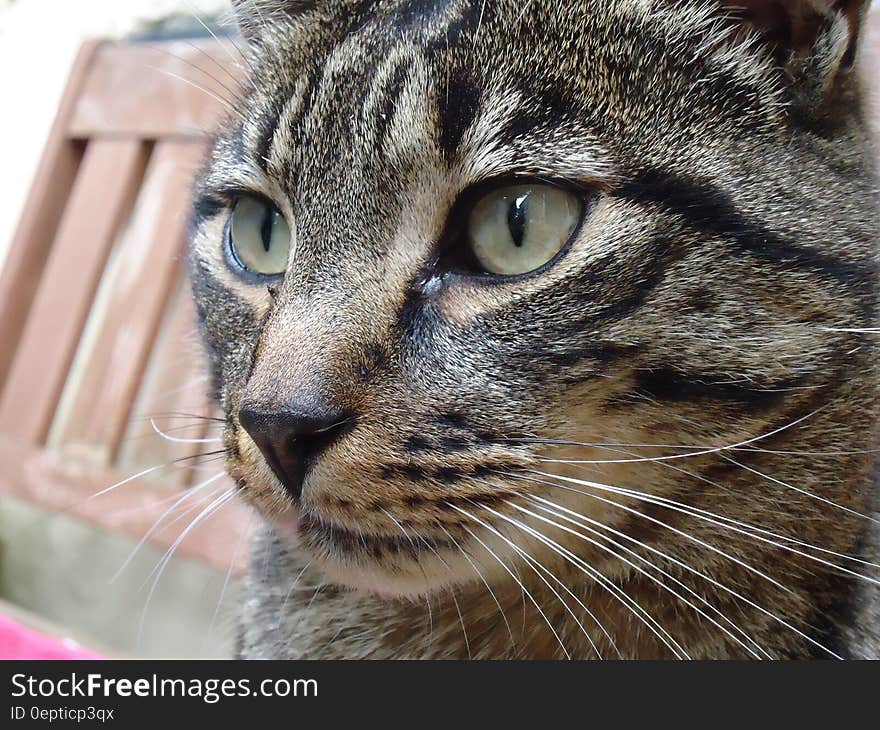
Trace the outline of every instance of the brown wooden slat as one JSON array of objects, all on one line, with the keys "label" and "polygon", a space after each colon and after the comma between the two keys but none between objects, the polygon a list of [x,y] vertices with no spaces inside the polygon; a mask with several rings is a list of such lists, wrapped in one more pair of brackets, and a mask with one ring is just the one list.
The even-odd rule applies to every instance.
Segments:
[{"label": "brown wooden slat", "polygon": [[98,45],[97,43],[87,43],[81,49],[72,68],[71,74],[16,230],[0,274],[0,344],[0,393],[7,375],[53,239],[66,204],[82,154],[82,145],[66,137],[67,128]]},{"label": "brown wooden slat", "polygon": [[106,269],[104,277],[111,287],[102,311],[93,315],[99,317],[97,338],[89,343],[90,353],[77,359],[76,369],[69,376],[67,388],[72,391],[73,404],[65,415],[65,422],[61,427],[60,444],[96,446],[105,455],[101,463],[111,464],[121,438],[173,283],[180,268],[189,210],[190,183],[204,154],[202,146],[192,142],[160,141],[154,149],[135,208],[116,255]]},{"label": "brown wooden slat", "polygon": [[[137,397],[119,453],[115,467],[120,471],[133,473],[152,466],[199,453],[216,450],[221,445],[214,443],[182,443],[169,441],[156,434],[148,419],[154,417],[159,428],[174,437],[193,439],[218,437],[218,429],[197,418],[181,417],[180,413],[206,417],[214,414],[207,395],[209,385],[205,366],[197,338],[196,318],[189,283],[181,278],[170,303]],[[189,469],[182,464],[180,468],[166,470],[161,477],[164,483],[182,486],[203,472]]]},{"label": "brown wooden slat", "polygon": [[146,162],[149,147],[137,140],[97,140],[88,145],[65,212],[0,401],[0,433],[14,435],[32,443],[42,443],[48,430],[79,338],[107,257],[122,223],[129,212]]},{"label": "brown wooden slat", "polygon": [[[168,498],[175,492],[163,485],[136,478],[101,496],[94,495],[125,477],[111,470],[99,470],[81,465],[57,453],[29,446],[25,443],[0,434],[0,494],[26,500],[52,512],[64,513],[139,542],[175,501]],[[238,570],[242,569],[247,553],[246,539],[239,539],[256,523],[249,508],[234,499],[193,529],[175,551],[176,556],[198,559],[226,572],[234,558]],[[201,511],[201,507],[171,525],[178,511],[169,515],[162,521],[166,528],[157,530],[149,537],[149,543],[161,548],[169,548],[195,516]],[[199,493],[206,495],[213,490],[233,485],[226,477],[210,485]]]},{"label": "brown wooden slat", "polygon": [[234,79],[240,73],[229,56],[236,53],[231,43],[173,41],[153,44],[107,45],[99,49],[71,121],[69,135],[80,138],[108,135],[135,136],[150,139],[173,137],[200,138],[213,131],[223,114],[235,113],[239,82]]}]

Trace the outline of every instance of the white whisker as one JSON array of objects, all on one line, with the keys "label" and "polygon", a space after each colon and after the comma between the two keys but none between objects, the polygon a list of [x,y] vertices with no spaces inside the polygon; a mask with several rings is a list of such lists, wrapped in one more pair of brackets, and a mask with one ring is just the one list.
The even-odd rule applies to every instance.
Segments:
[{"label": "white whisker", "polygon": [[[684,454],[678,454],[653,457],[641,457],[622,459],[583,460],[553,459],[541,459],[544,461],[553,463],[576,464],[619,464],[659,462],[684,459],[707,455],[720,453],[725,451],[741,449],[752,444],[770,438],[794,427],[818,414],[828,406],[824,406],[814,411],[770,432],[730,445],[703,449]],[[686,447],[673,447],[677,448],[688,448]]]},{"label": "white whisker", "polygon": [[[530,592],[526,588],[522,581],[508,567],[495,552],[468,527],[464,526],[465,531],[491,555],[517,584],[530,601],[541,616],[556,639],[566,658],[571,659],[570,655],[564,644],[550,621]],[[461,510],[469,519],[479,522],[480,521]]]},{"label": "white whisker", "polygon": [[[223,471],[186,490],[154,523],[139,541],[123,563],[109,581],[111,583],[115,582],[130,563],[138,552],[161,525],[165,518],[170,514],[182,503],[191,498],[205,487],[225,475],[225,471]],[[175,524],[176,521],[189,513],[185,512],[171,524]],[[210,498],[220,490],[217,490],[209,495]],[[226,487],[220,487],[221,490]]]},{"label": "white whisker", "polygon": [[243,119],[242,112],[234,107],[229,101],[198,84],[180,75],[162,68],[146,64],[145,67],[168,76],[176,79],[200,91],[213,99],[222,105],[232,114],[240,119]]},{"label": "white whisker", "polygon": [[231,577],[232,573],[237,562],[240,549],[244,539],[249,534],[255,514],[251,514],[245,527],[237,540],[224,580],[208,630],[208,636],[212,633],[222,605]]},{"label": "white whisker", "polygon": [[811,498],[829,505],[840,510],[875,523],[880,525],[880,520],[869,516],[839,504],[831,500],[799,487],[792,485],[737,461],[726,455],[722,454],[722,458],[735,465],[747,471],[774,483]]},{"label": "white whisker", "polygon": [[485,586],[496,605],[504,622],[510,636],[512,644],[515,646],[515,642],[514,635],[505,613],[496,595],[488,582],[473,560],[445,527],[441,523],[440,527],[447,536],[450,541],[455,545]]},{"label": "white whisker", "polygon": [[[715,513],[699,509],[686,504],[663,498],[671,503],[698,513],[730,523],[754,532],[763,534],[781,541],[790,543],[828,555],[850,561],[870,567],[880,569],[880,565],[858,557],[830,550],[765,529],[756,525],[740,521]],[[669,462],[662,462],[661,466],[693,478],[722,490],[727,489],[724,485],[710,479],[701,474],[687,470]],[[634,490],[628,490],[635,495],[654,496]],[[821,455],[826,455],[831,452],[825,452]],[[541,483],[546,483],[539,480],[535,480]]]},{"label": "white whisker", "polygon": [[145,469],[121,480],[91,495],[83,501],[87,503],[116,489],[140,478],[159,470],[167,468],[178,464],[182,462],[203,457],[213,457],[225,453],[225,449],[216,451],[178,458],[164,464],[157,465]]},{"label": "white whisker", "polygon": [[472,658],[471,649],[462,612],[456,597],[454,589],[450,587],[450,591],[451,597],[460,621],[467,653],[469,661]]},{"label": "white whisker", "polygon": [[[580,527],[601,538],[657,570],[660,574],[672,581],[717,614],[769,659],[770,655],[733,622],[718,609],[684,583],[634,551],[630,550],[620,543],[587,526],[564,515],[560,511],[572,514],[578,519],[598,527],[634,543],[694,574],[722,589],[730,591],[709,576],[665,553],[608,526],[567,509],[561,506],[538,497],[530,498],[533,503],[539,500],[552,506],[553,510],[535,503],[537,508]],[[756,658],[762,657],[751,648],[747,646],[723,627],[694,607],[697,611],[720,629],[739,645]],[[534,517],[541,517],[508,500],[508,505]],[[557,528],[562,526],[552,522]]]},{"label": "white whisker", "polygon": [[[221,41],[216,34],[199,16],[196,10],[188,0],[184,0],[190,8],[190,15],[202,26],[224,51],[230,59],[234,66],[241,68],[236,58]],[[233,46],[239,54],[240,59],[244,61],[248,68],[252,70],[252,66],[248,57],[238,46],[235,42],[230,39]]]},{"label": "white whisker", "polygon": [[545,535],[535,531],[533,536],[561,556],[565,558],[580,570],[594,580],[613,597],[617,600],[648,628],[677,658],[687,658],[687,654],[658,622],[633,599],[596,569],[588,563]]},{"label": "white whisker", "polygon": [[602,502],[619,508],[629,513],[634,514],[662,527],[702,547],[731,561],[755,575],[759,576],[781,590],[790,594],[794,592],[770,576],[736,557],[698,538],[654,517],[642,513],[630,507],[597,495],[586,494],[592,498]]},{"label": "white whisker", "polygon": [[139,623],[137,644],[139,644],[142,636],[146,618],[151,601],[165,568],[168,564],[177,548],[193,528],[237,495],[236,489],[230,489],[211,503],[196,517],[178,537],[147,578],[147,580],[155,573],[155,577],[148,593]]},{"label": "white whisker", "polygon": [[[785,544],[786,542],[864,564],[871,567],[880,568],[880,565],[824,549],[783,536],[725,517],[666,498],[628,489],[536,471],[532,472],[549,478],[635,498],[639,500],[664,506],[671,510],[693,516],[712,524],[812,560],[827,567],[843,572],[879,586],[880,581],[818,557],[804,552]],[[588,496],[595,495],[557,483],[548,483],[552,486]],[[760,533],[772,535],[777,541],[762,537]],[[738,525],[743,525],[748,529],[741,529]]]},{"label": "white whisker", "polygon": [[155,433],[167,441],[178,443],[220,443],[224,440],[221,438],[184,438],[171,436],[160,429],[153,418],[150,418],[149,421]]},{"label": "white whisker", "polygon": [[279,614],[283,615],[286,607],[293,592],[308,569],[312,563],[310,560],[301,570],[291,584],[280,607]]},{"label": "white whisker", "polygon": [[[521,547],[494,528],[489,525],[488,529],[512,548],[517,554],[521,556],[532,569],[536,575],[553,594],[568,613],[574,620],[585,637],[598,658],[602,660],[602,654],[576,614],[562,597],[544,577],[541,572],[548,574],[556,583],[562,587],[574,598],[574,594],[549,569],[528,553]],[[585,609],[590,617],[597,625],[602,626],[590,610],[576,598],[579,604]],[[484,511],[493,512],[487,507],[483,506]],[[472,503],[476,508],[481,506]]]}]

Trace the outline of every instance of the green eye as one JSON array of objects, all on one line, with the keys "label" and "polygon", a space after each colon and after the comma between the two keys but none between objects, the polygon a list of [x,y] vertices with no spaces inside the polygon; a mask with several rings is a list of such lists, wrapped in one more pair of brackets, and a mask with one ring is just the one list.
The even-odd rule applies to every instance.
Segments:
[{"label": "green eye", "polygon": [[554,258],[570,239],[580,220],[583,205],[579,197],[563,189],[550,185],[532,184],[512,186],[495,190],[481,199],[472,211],[469,222],[469,238],[473,252],[479,263],[487,272],[502,275],[518,275],[536,270]]},{"label": "green eye", "polygon": [[267,276],[282,274],[286,271],[291,244],[290,230],[284,216],[273,206],[259,199],[250,197],[242,197],[235,204],[228,229],[228,239],[230,252],[238,265],[250,272]]}]

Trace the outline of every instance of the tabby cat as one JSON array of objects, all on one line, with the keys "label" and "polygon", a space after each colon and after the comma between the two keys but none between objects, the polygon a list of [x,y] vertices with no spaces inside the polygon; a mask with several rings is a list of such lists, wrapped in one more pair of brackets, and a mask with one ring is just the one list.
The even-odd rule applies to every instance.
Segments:
[{"label": "tabby cat", "polygon": [[867,0],[238,0],[235,11],[246,43],[249,81],[198,182],[190,255],[191,276],[218,400],[224,410],[227,469],[262,518],[241,611],[240,656],[248,658],[775,658],[879,656],[878,492],[874,476],[880,394],[878,371],[878,190],[856,63]]}]

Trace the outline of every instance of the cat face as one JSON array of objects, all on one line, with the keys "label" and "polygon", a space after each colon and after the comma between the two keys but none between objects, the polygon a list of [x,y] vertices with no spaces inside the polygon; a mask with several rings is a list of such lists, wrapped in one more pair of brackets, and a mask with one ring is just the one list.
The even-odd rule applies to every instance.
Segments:
[{"label": "cat face", "polygon": [[[705,500],[744,520],[771,507],[780,529],[816,514],[816,502],[730,464],[720,447],[750,448],[770,434],[802,449],[814,442],[851,451],[874,428],[876,392],[871,339],[856,331],[872,326],[876,296],[874,199],[864,158],[837,150],[834,139],[854,134],[849,117],[818,112],[814,90],[832,83],[817,71],[795,89],[776,64],[777,57],[712,4],[609,0],[586,3],[490,0],[485,2],[241,3],[254,64],[244,103],[219,139],[199,186],[190,258],[193,282],[219,400],[227,414],[228,467],[248,499],[335,582],[387,594],[412,595],[450,585],[516,575],[518,565],[553,565],[567,552],[606,576],[631,569],[598,541],[574,537],[570,522],[645,537],[644,498]],[[820,466],[815,492],[858,510],[865,493],[826,476],[854,466],[840,455]],[[836,70],[850,47],[843,14],[829,21],[824,59]],[[809,417],[813,430],[789,426]]]}]

